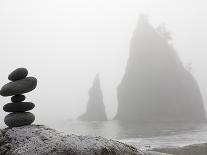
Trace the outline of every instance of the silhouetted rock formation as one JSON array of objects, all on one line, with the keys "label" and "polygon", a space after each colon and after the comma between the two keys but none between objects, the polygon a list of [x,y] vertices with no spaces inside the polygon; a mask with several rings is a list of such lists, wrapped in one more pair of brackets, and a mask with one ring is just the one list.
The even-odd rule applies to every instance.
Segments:
[{"label": "silhouetted rock formation", "polygon": [[86,113],[79,117],[80,120],[95,121],[103,121],[107,120],[107,117],[105,111],[105,107],[103,103],[103,99],[102,92],[100,85],[100,79],[98,74],[97,74],[94,80],[92,88],[89,91],[89,100],[87,106]]},{"label": "silhouetted rock formation", "polygon": [[122,120],[149,122],[182,121],[186,122],[203,121],[205,120],[205,110],[204,110],[202,97],[197,83],[192,75],[184,67],[172,46],[168,43],[169,35],[166,31],[159,32],[150,25],[146,16],[142,15],[139,20],[137,29],[135,31],[131,41],[130,55],[128,61],[125,74],[118,88],[118,111],[115,119]]}]

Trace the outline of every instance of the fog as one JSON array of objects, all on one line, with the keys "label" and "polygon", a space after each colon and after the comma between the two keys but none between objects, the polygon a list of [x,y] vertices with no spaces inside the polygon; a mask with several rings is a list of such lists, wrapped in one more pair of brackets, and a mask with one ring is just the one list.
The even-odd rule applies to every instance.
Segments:
[{"label": "fog", "polygon": [[[88,99],[88,91],[92,84],[94,76],[99,72],[103,94],[103,98],[108,118],[111,119],[115,116],[117,109],[117,86],[120,82],[124,73],[129,53],[129,43],[137,23],[139,14],[144,13],[148,14],[150,22],[155,26],[165,23],[173,38],[172,43],[181,59],[184,64],[192,63],[192,72],[199,84],[205,103],[207,100],[207,74],[206,70],[207,62],[206,60],[207,20],[206,16],[207,12],[206,8],[207,2],[203,0],[155,0],[86,0],[38,0],[34,1],[30,0],[0,0],[0,61],[0,86],[8,82],[7,78],[9,73],[18,67],[26,67],[29,71],[29,76],[35,76],[38,80],[38,84],[37,89],[30,93],[26,94],[27,100],[35,103],[36,107],[33,111],[36,117],[36,123],[41,123],[53,120],[60,120],[75,118],[84,113]],[[9,97],[5,98],[1,97],[0,101],[2,105],[11,101]],[[0,114],[2,118],[7,114],[1,109]],[[0,124],[4,122],[0,118]]]}]

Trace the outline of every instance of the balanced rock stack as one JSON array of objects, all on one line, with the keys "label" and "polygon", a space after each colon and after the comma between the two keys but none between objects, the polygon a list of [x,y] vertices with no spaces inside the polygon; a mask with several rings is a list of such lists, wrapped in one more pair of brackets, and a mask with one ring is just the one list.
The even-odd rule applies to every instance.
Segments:
[{"label": "balanced rock stack", "polygon": [[0,91],[0,95],[5,96],[11,96],[13,97],[11,99],[12,103],[8,103],[4,105],[3,110],[7,112],[11,112],[5,117],[4,121],[7,126],[12,127],[16,127],[20,126],[29,125],[34,122],[35,118],[35,117],[31,112],[25,112],[31,110],[35,107],[34,103],[30,102],[22,102],[25,100],[25,96],[21,94],[23,94],[29,92],[35,89],[37,85],[37,79],[33,77],[27,77],[29,71],[25,68],[19,68],[15,70],[8,76],[8,79],[13,81],[6,84],[2,87]]}]

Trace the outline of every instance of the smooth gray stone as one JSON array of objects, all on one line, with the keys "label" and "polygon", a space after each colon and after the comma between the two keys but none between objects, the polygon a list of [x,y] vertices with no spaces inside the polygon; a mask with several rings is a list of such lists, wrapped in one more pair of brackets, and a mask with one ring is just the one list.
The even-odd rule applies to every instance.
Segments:
[{"label": "smooth gray stone", "polygon": [[20,94],[26,93],[31,91],[35,89],[37,85],[37,79],[33,77],[27,77],[24,79],[12,82],[10,82],[4,85],[1,89],[0,94],[3,96],[10,96]]},{"label": "smooth gray stone", "polygon": [[12,96],[11,101],[14,102],[21,102],[25,100],[25,96],[23,95],[14,95],[16,96]]},{"label": "smooth gray stone", "polygon": [[17,69],[10,73],[8,77],[9,80],[14,81],[24,79],[28,74],[28,70],[25,68],[17,68]]},{"label": "smooth gray stone", "polygon": [[27,125],[29,125],[33,123],[35,119],[35,117],[32,113],[28,112],[24,112],[20,113],[11,113],[7,115],[4,119],[5,124],[9,127],[17,127]]},{"label": "smooth gray stone", "polygon": [[3,110],[6,112],[23,112],[31,110],[35,107],[35,104],[31,102],[16,102],[14,103],[7,103],[7,104],[3,106]]}]

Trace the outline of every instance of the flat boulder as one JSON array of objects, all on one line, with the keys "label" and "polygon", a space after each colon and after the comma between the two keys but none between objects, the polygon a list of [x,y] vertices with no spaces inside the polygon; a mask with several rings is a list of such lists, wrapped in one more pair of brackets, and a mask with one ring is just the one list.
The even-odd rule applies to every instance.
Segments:
[{"label": "flat boulder", "polygon": [[38,125],[27,125],[29,126],[24,126],[11,128],[7,128],[2,131],[0,147],[0,154],[25,155],[160,155],[163,153],[148,152],[142,151],[132,146],[114,140],[110,140],[102,137],[80,136],[74,135],[65,135],[53,129],[44,126]]},{"label": "flat boulder", "polygon": [[31,91],[35,89],[37,85],[37,79],[33,77],[27,77],[24,79],[12,82],[10,82],[6,84],[1,88],[0,93],[3,96],[10,96],[19,94],[23,94]]}]

